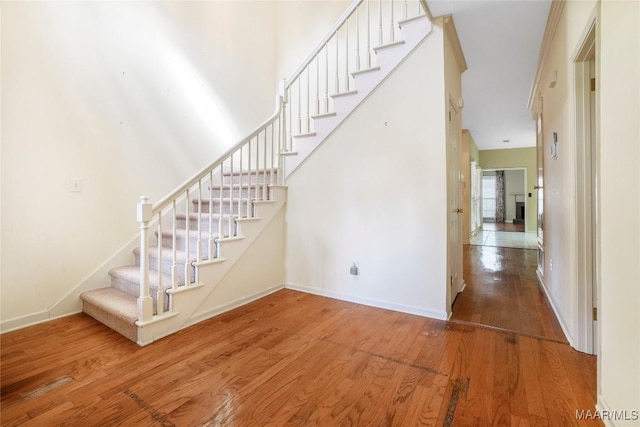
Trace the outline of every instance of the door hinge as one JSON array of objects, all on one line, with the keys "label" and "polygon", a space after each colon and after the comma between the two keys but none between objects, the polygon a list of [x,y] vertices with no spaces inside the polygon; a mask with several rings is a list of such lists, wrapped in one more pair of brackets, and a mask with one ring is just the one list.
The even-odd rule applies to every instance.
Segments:
[{"label": "door hinge", "polygon": [[591,92],[596,91],[596,80],[595,78],[591,78],[590,83],[590,90],[593,91]]},{"label": "door hinge", "polygon": [[598,320],[597,315],[597,307],[593,307],[592,309],[592,313],[593,321],[597,321]]}]

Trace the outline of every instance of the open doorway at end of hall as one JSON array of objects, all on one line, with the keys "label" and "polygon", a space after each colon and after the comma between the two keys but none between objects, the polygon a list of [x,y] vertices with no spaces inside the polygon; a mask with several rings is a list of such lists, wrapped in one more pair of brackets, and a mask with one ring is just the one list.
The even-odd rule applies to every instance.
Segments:
[{"label": "open doorway at end of hall", "polygon": [[480,186],[481,203],[482,207],[479,211],[482,218],[475,221],[482,224],[481,228],[475,232],[470,241],[470,245],[475,245],[522,248],[527,249],[534,249],[538,246],[535,233],[526,233],[526,168],[513,168],[511,169],[488,169],[482,171]]}]

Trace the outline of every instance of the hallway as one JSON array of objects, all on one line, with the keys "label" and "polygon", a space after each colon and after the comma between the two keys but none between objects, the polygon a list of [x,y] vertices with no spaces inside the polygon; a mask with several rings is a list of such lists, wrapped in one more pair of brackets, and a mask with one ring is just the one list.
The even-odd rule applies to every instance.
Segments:
[{"label": "hallway", "polygon": [[553,311],[536,277],[536,251],[531,250],[486,246],[463,245],[465,290],[457,296],[452,309],[452,321],[468,322],[561,342],[567,342]]}]

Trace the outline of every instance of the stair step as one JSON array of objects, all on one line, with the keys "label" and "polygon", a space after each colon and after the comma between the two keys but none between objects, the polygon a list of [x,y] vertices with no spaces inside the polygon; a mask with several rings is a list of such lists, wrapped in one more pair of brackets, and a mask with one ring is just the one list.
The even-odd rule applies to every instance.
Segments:
[{"label": "stair step", "polygon": [[298,139],[314,137],[316,136],[316,133],[314,132],[307,132],[309,133],[299,134],[293,135],[293,138]]},{"label": "stair step", "polygon": [[377,53],[381,51],[393,48],[405,44],[405,40],[399,40],[397,41],[378,46],[373,48],[373,50]]},{"label": "stair step", "polygon": [[[255,183],[251,184],[243,182],[241,186],[240,183],[229,184],[227,185],[217,185],[209,186],[210,192],[214,200],[220,197],[221,192],[223,198],[229,198],[232,193],[234,198],[243,197],[249,197],[254,195],[256,191],[256,187]],[[263,184],[259,183],[257,187],[260,188]],[[269,176],[267,173],[267,179]]]},{"label": "stair step", "polygon": [[[162,230],[161,234],[163,247],[169,250],[173,247],[173,240],[175,234],[176,247],[186,251],[186,247],[187,235],[188,235],[190,253],[196,254],[198,247],[198,240],[201,239],[201,250],[205,250],[210,238],[216,240],[219,236],[217,227],[211,235],[206,227],[199,232],[195,229],[190,229],[188,233],[186,229],[176,229],[174,234],[173,230]],[[228,235],[228,227],[223,230],[223,236]],[[232,232],[236,231],[235,223],[232,228]]]},{"label": "stair step", "polygon": [[[240,172],[239,170],[229,171],[223,171],[223,185],[234,184],[239,184],[242,176],[242,184],[253,183],[270,184],[271,182],[275,182],[275,177],[277,173],[277,168],[267,168],[265,169],[260,169],[249,172]],[[263,162],[261,158],[259,162]]]},{"label": "stair step", "polygon": [[210,201],[209,199],[195,199],[192,201],[195,212],[206,213],[210,212],[211,204],[212,206],[212,212],[217,214],[221,213],[230,214],[238,215],[238,200],[240,200],[240,207],[242,211],[242,216],[246,216],[248,205],[254,200],[240,199],[223,198],[221,208],[219,199]]},{"label": "stair step", "polygon": [[355,95],[359,92],[356,90],[350,90],[352,91],[341,92],[329,95],[331,96],[329,97],[336,98],[345,97],[353,95]]},{"label": "stair step", "polygon": [[[111,277],[111,287],[127,293],[137,298],[139,294],[140,284],[140,267],[136,265],[118,267],[110,270],[109,274]],[[150,270],[149,275],[149,280],[150,294],[153,300],[153,306],[154,313],[157,313],[157,293],[159,286],[159,276],[157,270]],[[172,278],[170,274],[166,274],[166,269],[162,276],[162,287],[165,291],[172,287]],[[164,311],[168,310],[169,304],[169,296],[164,292]]]},{"label": "stair step", "polygon": [[[185,284],[185,265],[187,262],[186,252],[177,249],[176,254],[176,260],[178,280],[178,284]],[[173,265],[173,251],[165,247],[162,252],[162,268],[164,273],[168,274],[172,271]],[[158,271],[158,266],[159,262],[158,258],[158,248],[153,246],[148,249],[150,271]],[[195,277],[196,269],[193,264],[197,261],[196,252],[190,252],[189,257],[191,283],[193,283]],[[140,248],[138,247],[133,250],[136,266],[140,266]],[[208,258],[207,250],[204,251],[206,258]]]},{"label": "stair step", "polygon": [[311,119],[315,119],[313,120],[328,118],[337,116],[335,112],[326,112],[328,113],[324,113],[311,116]]},{"label": "stair step", "polygon": [[[188,214],[189,220],[189,226],[190,230],[197,230],[198,219],[200,219],[200,223],[203,230],[209,230],[209,220],[212,219],[213,231],[218,230],[219,223],[221,220],[221,215],[217,213],[211,213],[211,218],[209,213],[204,213],[198,214],[197,212]],[[176,214],[176,227],[180,229],[186,229],[186,221],[187,215],[181,214]],[[223,227],[227,227],[230,221],[233,217],[229,215],[225,215],[222,219]]]},{"label": "stair step", "polygon": [[351,72],[352,77],[353,76],[356,76],[372,72],[380,71],[380,67],[378,66],[374,66],[376,67],[372,67]]},{"label": "stair step", "polygon": [[114,288],[101,288],[85,292],[79,296],[83,302],[83,312],[134,342],[138,341],[138,330],[135,324],[137,317],[137,298],[127,293]]}]

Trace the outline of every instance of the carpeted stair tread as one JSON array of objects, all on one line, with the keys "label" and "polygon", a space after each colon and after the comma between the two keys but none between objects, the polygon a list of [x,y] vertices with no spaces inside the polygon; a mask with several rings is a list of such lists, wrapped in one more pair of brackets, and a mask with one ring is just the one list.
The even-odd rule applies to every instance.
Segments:
[{"label": "carpeted stair tread", "polygon": [[108,313],[112,316],[131,324],[135,323],[137,319],[137,298],[127,293],[111,287],[97,289],[85,292],[81,296],[82,300]]},{"label": "carpeted stair tread", "polygon": [[[123,278],[129,281],[139,283],[140,273],[140,266],[129,265],[127,266],[122,266],[114,268],[109,271],[109,275]],[[149,283],[151,288],[157,289],[159,282],[159,276],[157,271],[149,270]],[[167,289],[171,287],[172,277],[164,271],[162,276],[163,288]]]},{"label": "carpeted stair tread", "polygon": [[[212,234],[210,235],[208,226],[206,227],[202,227],[200,231],[200,236],[204,241],[205,237],[207,240],[211,236],[218,239],[218,230],[214,229]],[[198,236],[197,224],[194,223],[195,227],[189,229],[189,238],[197,238]],[[176,236],[183,237],[187,237],[187,230],[180,228],[176,228],[175,232]],[[162,236],[173,236],[173,230],[169,229],[164,229],[166,230],[162,230]]]},{"label": "carpeted stair tread", "polygon": [[[185,250],[176,250],[176,262],[184,264],[187,258]],[[173,255],[173,252],[171,248],[163,247],[163,259],[172,259]],[[158,250],[157,246],[153,245],[148,248],[148,253],[150,257],[158,257]],[[193,262],[197,261],[196,254],[192,251],[190,251],[190,261]],[[133,251],[134,256],[138,257],[140,253],[140,247],[135,247]]]}]

